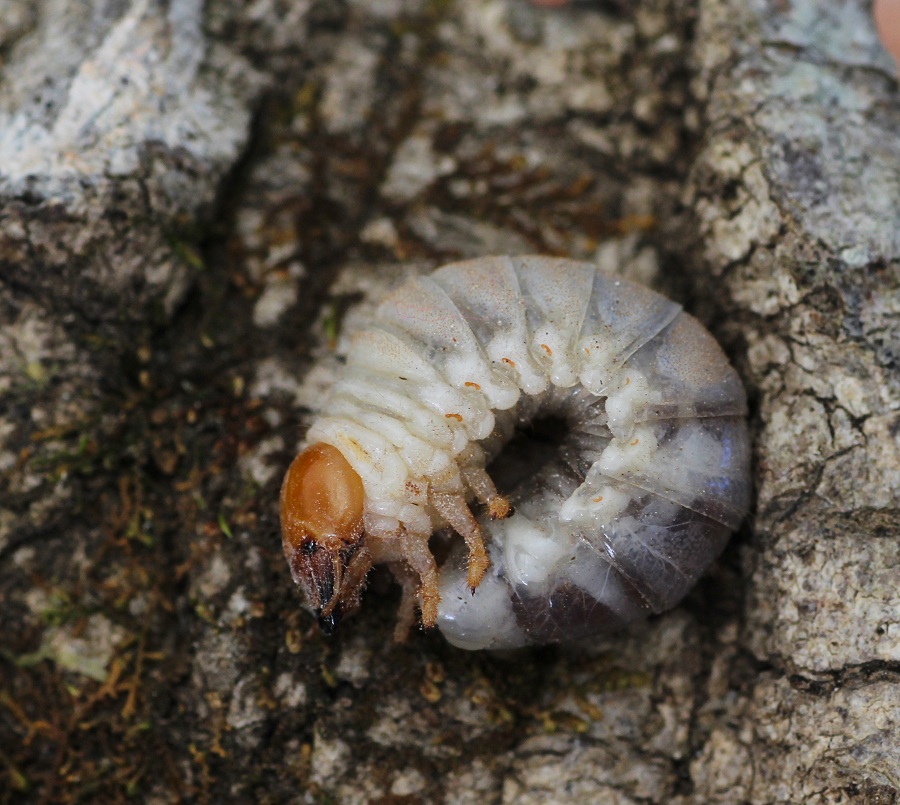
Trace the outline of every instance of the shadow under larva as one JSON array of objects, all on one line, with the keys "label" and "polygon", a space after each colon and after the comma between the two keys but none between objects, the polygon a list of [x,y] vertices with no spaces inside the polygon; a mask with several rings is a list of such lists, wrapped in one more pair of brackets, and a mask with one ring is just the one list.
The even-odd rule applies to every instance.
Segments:
[{"label": "shadow under larva", "polygon": [[[370,325],[353,340],[344,371],[284,480],[281,496],[283,544],[293,574],[326,632],[359,606],[366,575],[374,564],[387,563],[403,590],[395,637],[403,640],[419,613],[424,627],[437,626],[451,643],[465,649],[504,648],[569,640],[606,632],[675,605],[713,561],[748,510],[750,490],[745,392],[736,373],[711,335],[677,304],[642,286],[603,273],[590,264],[555,258],[500,256],[455,263],[405,283],[379,306]],[[556,446],[532,468],[514,470],[515,480],[498,492],[492,464],[519,430],[548,419],[558,424]],[[434,531],[448,526],[458,535],[446,561],[439,568],[428,545]],[[476,501],[485,510],[477,518],[471,508]]]}]

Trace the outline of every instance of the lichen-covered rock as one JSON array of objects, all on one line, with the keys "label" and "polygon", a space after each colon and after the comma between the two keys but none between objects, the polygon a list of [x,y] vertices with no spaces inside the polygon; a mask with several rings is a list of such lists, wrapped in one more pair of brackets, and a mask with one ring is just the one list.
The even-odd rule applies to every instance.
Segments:
[{"label": "lichen-covered rock", "polygon": [[75,310],[92,321],[147,318],[146,307],[160,304],[168,311],[184,296],[191,267],[178,241],[188,241],[196,220],[210,213],[219,182],[238,157],[248,137],[251,101],[261,88],[262,78],[234,51],[204,36],[202,3],[187,1],[164,6],[143,1],[94,7],[78,3],[46,2],[35,7],[30,20],[8,34],[0,100],[0,261],[5,279],[38,294],[45,304]]},{"label": "lichen-covered rock", "polygon": [[[896,695],[900,632],[898,525],[900,521],[900,235],[900,137],[900,107],[891,62],[878,45],[865,3],[846,2],[820,8],[804,2],[739,4],[715,1],[703,3],[694,52],[699,69],[692,86],[707,103],[708,129],[689,184],[703,251],[702,269],[719,277],[719,302],[728,315],[727,331],[746,345],[745,373],[757,390],[759,431],[757,441],[757,509],[745,562],[748,578],[743,641],[758,660],[776,669],[781,678],[761,677],[738,725],[717,737],[721,747],[709,757],[725,773],[749,761],[756,771],[752,783],[744,779],[740,799],[756,802],[821,801],[893,801],[900,789],[900,767],[892,749],[898,742],[897,725],[883,718],[885,702]],[[733,801],[735,794],[707,787],[708,801]],[[732,763],[714,761],[723,752],[731,754]]]}]

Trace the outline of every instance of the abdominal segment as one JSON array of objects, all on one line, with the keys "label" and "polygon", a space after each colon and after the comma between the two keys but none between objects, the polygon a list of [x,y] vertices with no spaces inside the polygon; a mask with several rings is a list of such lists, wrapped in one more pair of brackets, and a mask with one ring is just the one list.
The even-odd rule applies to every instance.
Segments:
[{"label": "abdominal segment", "polygon": [[550,396],[544,402],[555,417],[570,410],[566,432],[551,459],[516,485],[509,497],[516,514],[503,521],[482,523],[490,538],[491,570],[473,595],[463,585],[465,554],[457,551],[442,568],[438,625],[449,641],[462,648],[504,648],[571,640],[614,631],[635,620],[667,610],[679,602],[725,546],[741,507],[747,506],[747,489],[720,473],[747,462],[744,420],[734,417],[708,419],[702,427],[695,418],[657,422],[652,429],[660,436],[653,452],[627,461],[615,439],[597,425],[603,414],[583,420],[585,391],[576,389]]}]

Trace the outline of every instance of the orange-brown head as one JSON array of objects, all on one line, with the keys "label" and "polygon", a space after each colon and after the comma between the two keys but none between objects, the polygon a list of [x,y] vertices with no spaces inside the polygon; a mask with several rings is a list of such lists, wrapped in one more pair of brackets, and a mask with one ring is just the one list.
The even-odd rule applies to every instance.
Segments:
[{"label": "orange-brown head", "polygon": [[364,544],[363,516],[365,497],[361,479],[340,452],[329,444],[317,443],[308,447],[297,456],[286,473],[281,491],[281,520],[283,547],[295,582],[303,588],[309,603],[317,613],[321,628],[328,634],[332,633],[340,619],[357,608],[364,579],[372,563]]}]

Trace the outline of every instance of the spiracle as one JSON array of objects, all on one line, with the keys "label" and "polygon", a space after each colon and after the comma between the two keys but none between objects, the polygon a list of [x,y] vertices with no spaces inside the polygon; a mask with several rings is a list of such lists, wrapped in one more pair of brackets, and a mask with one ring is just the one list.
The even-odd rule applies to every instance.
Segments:
[{"label": "spiracle", "polygon": [[[458,262],[408,282],[388,296],[350,347],[346,367],[285,477],[281,495],[283,545],[293,575],[326,632],[358,607],[367,572],[377,563],[387,563],[403,590],[395,637],[402,640],[414,622],[417,605],[425,627],[437,626],[451,643],[465,649],[504,648],[572,640],[609,631],[676,605],[716,557],[748,511],[750,494],[746,397],[739,377],[712,336],[679,305],[640,285],[603,273],[590,264],[557,258],[500,256]],[[541,423],[554,425],[548,449],[525,451],[524,464],[511,455],[516,434],[540,429]],[[441,551],[434,533],[457,534],[439,568],[432,549]]]}]

